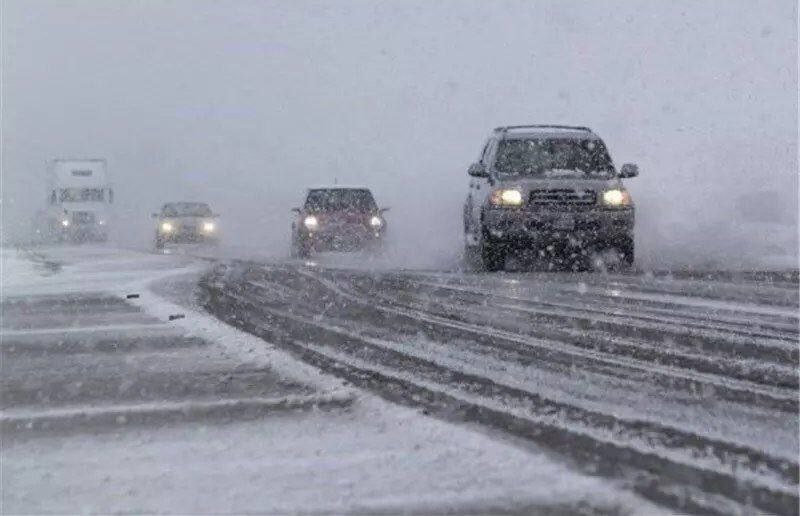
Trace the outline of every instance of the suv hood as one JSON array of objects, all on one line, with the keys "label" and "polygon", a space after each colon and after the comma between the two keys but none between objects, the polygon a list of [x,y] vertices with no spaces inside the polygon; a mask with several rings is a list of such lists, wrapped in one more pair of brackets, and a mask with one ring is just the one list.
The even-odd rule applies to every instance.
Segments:
[{"label": "suv hood", "polygon": [[374,213],[373,211],[359,211],[343,210],[341,211],[309,211],[308,213],[317,217],[322,223],[347,224],[365,224]]},{"label": "suv hood", "polygon": [[197,223],[207,221],[212,221],[214,217],[190,216],[162,216],[158,219],[165,220],[174,221],[180,223]]},{"label": "suv hood", "polygon": [[616,178],[608,179],[585,179],[552,177],[548,178],[517,178],[500,179],[496,184],[494,188],[519,188],[525,194],[537,189],[566,189],[579,191],[584,190],[588,190],[601,191],[606,189],[619,188],[623,185],[620,180]]}]

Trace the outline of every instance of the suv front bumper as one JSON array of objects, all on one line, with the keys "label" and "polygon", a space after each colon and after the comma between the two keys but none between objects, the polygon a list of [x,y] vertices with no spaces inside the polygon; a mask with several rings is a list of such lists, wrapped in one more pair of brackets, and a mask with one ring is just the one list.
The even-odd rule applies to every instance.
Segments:
[{"label": "suv front bumper", "polygon": [[635,219],[634,208],[620,209],[596,209],[575,211],[553,211],[517,209],[490,208],[484,210],[482,218],[483,230],[490,241],[517,248],[528,248],[557,243],[564,243],[576,247],[588,247],[598,245],[628,245],[632,242]]},{"label": "suv front bumper", "polygon": [[300,241],[316,251],[344,251],[355,250],[375,245],[381,242],[384,236],[384,230],[379,230],[360,226],[351,228],[326,228],[322,230],[313,232],[305,231],[301,231],[300,236]]}]

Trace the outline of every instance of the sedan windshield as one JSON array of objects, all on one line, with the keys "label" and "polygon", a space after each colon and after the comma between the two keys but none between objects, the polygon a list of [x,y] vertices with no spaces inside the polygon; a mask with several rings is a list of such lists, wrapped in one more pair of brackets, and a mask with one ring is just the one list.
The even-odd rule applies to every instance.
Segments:
[{"label": "sedan windshield", "polygon": [[316,189],[309,192],[305,205],[305,208],[310,211],[357,211],[364,212],[373,210],[377,207],[370,191],[366,189]]},{"label": "sedan windshield", "polygon": [[517,140],[504,140],[499,143],[495,167],[500,174],[526,176],[585,178],[605,178],[614,176],[614,168],[610,157],[602,142],[595,140],[557,139],[521,139]]},{"label": "sedan windshield", "polygon": [[180,217],[184,216],[189,217],[211,217],[213,213],[209,206],[204,203],[175,203],[165,205],[163,209],[163,215],[170,217]]}]

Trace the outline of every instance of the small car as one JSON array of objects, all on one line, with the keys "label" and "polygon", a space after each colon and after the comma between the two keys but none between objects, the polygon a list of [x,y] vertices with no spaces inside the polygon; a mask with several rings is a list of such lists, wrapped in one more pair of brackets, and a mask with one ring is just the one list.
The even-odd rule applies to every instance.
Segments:
[{"label": "small car", "polygon": [[497,127],[485,143],[478,162],[469,167],[468,173],[471,178],[463,212],[466,257],[468,261],[487,271],[498,271],[505,267],[506,257],[513,251],[531,251],[558,267],[586,268],[611,266],[625,269],[634,264],[634,231],[635,213],[634,202],[621,179],[638,176],[638,166],[626,163],[617,171],[602,139],[587,127],[551,125]]},{"label": "small car", "polygon": [[217,244],[219,239],[218,215],[214,213],[208,204],[201,202],[170,202],[163,205],[161,211],[152,215],[157,221],[155,236],[155,249],[163,249],[166,243],[202,243]]},{"label": "small car", "polygon": [[313,252],[332,251],[353,251],[365,249],[379,249],[386,234],[387,224],[383,215],[389,208],[379,209],[370,190],[364,187],[353,187],[333,186],[327,187],[311,188],[307,190],[302,208],[293,208],[297,215],[292,224],[292,257],[308,258]]}]

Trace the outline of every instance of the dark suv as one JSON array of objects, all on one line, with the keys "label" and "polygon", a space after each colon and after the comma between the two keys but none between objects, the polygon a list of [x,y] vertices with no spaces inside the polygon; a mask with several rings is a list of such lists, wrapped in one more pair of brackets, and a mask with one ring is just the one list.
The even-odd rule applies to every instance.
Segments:
[{"label": "dark suv", "polygon": [[307,191],[303,207],[293,209],[299,215],[292,224],[292,256],[305,258],[315,251],[350,251],[367,248],[375,248],[380,245],[386,232],[386,222],[382,214],[388,209],[379,209],[369,189],[361,187],[335,187],[312,188]]},{"label": "dark suv", "polygon": [[508,252],[532,250],[555,265],[581,266],[604,265],[624,268],[632,266],[634,259],[634,204],[621,179],[638,176],[638,166],[626,163],[617,171],[603,141],[590,128],[549,125],[499,127],[494,130],[485,145],[479,161],[469,167],[470,185],[464,208],[465,243],[467,258],[487,271],[503,270]]}]

